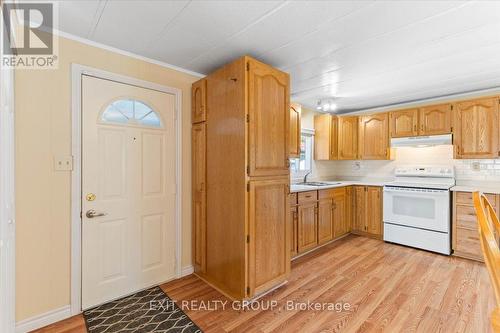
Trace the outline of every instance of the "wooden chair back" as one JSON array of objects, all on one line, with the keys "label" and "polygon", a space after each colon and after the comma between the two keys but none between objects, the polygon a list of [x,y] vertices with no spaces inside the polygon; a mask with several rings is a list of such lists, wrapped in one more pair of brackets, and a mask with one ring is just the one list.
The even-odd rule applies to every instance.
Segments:
[{"label": "wooden chair back", "polygon": [[473,192],[473,200],[478,221],[479,239],[480,237],[481,248],[494,290],[497,303],[497,307],[494,310],[491,317],[492,325],[495,332],[500,332],[500,248],[499,240],[500,234],[500,223],[497,214],[485,195],[479,192]]}]

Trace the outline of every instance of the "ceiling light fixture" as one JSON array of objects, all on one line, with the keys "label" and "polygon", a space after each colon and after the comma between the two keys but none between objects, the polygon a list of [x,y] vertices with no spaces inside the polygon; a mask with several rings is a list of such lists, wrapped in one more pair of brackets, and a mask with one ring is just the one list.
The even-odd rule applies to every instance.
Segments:
[{"label": "ceiling light fixture", "polygon": [[331,112],[335,111],[337,107],[333,100],[327,99],[329,100],[321,101],[323,100],[318,100],[316,108],[317,110],[325,112]]}]

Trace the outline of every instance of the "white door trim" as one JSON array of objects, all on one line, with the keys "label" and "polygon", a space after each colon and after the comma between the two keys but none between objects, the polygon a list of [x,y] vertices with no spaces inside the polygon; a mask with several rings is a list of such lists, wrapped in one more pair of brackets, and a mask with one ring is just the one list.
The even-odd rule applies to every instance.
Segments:
[{"label": "white door trim", "polygon": [[81,314],[81,278],[82,274],[81,267],[81,238],[82,234],[81,225],[81,181],[82,177],[81,168],[81,146],[82,136],[81,129],[82,121],[81,98],[81,83],[82,75],[86,75],[163,92],[175,95],[175,107],[176,167],[176,190],[175,221],[176,237],[175,254],[176,262],[175,269],[177,278],[181,278],[181,265],[182,233],[181,225],[182,217],[181,203],[182,194],[181,190],[182,154],[182,89],[170,87],[121,75],[78,64],[71,64],[72,98],[72,145],[73,167],[71,184],[72,188],[71,193],[71,315]]},{"label": "white door trim", "polygon": [[15,130],[14,115],[15,102],[14,87],[14,69],[0,65],[0,182],[0,296],[0,332],[14,332],[15,324],[15,138],[14,134]]}]

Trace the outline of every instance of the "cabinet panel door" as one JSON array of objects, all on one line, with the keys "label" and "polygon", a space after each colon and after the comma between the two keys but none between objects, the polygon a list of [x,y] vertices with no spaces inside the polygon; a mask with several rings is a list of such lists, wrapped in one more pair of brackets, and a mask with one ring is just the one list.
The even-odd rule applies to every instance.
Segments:
[{"label": "cabinet panel door", "polygon": [[486,98],[461,102],[456,104],[455,117],[454,141],[456,158],[494,158],[498,156],[498,98]]},{"label": "cabinet panel door", "polygon": [[301,117],[301,106],[295,103],[291,103],[290,110],[290,132],[289,136],[290,142],[289,157],[299,157],[300,153],[301,133],[301,125],[300,121]]},{"label": "cabinet panel door", "polygon": [[419,108],[419,135],[435,135],[446,134],[451,133],[451,104],[442,104],[438,105],[435,105]]},{"label": "cabinet panel door", "polygon": [[314,146],[314,160],[336,160],[338,153],[337,130],[337,117],[327,114],[322,114],[314,116],[314,127],[315,131]]},{"label": "cabinet panel door", "polygon": [[206,120],[206,79],[202,79],[192,84],[192,123],[197,123],[202,122]]},{"label": "cabinet panel door", "polygon": [[290,208],[289,213],[289,218],[291,231],[290,233],[291,237],[290,244],[291,249],[290,253],[292,257],[296,255],[297,255],[298,239],[298,210],[296,206],[294,206]]},{"label": "cabinet panel door", "polygon": [[338,120],[338,160],[353,160],[358,158],[358,117],[339,117]]},{"label": "cabinet panel door", "polygon": [[311,203],[300,204],[298,208],[298,252],[300,253],[304,252],[313,248],[317,245],[318,240],[317,227],[317,205],[315,201]]},{"label": "cabinet panel door", "polygon": [[366,198],[365,191],[366,191],[364,186],[353,186],[354,205],[353,222],[352,230],[357,231],[366,232],[366,202],[365,198]]},{"label": "cabinet panel door", "polygon": [[193,203],[192,207],[193,251],[193,260],[195,271],[206,272],[206,127],[205,123],[201,123],[193,125],[192,130],[192,197]]},{"label": "cabinet panel door", "polygon": [[353,186],[348,186],[346,189],[346,214],[345,212],[346,217],[346,221],[347,231],[349,232],[352,230],[353,226],[354,221],[353,223],[354,216],[353,214],[354,210],[353,206],[354,204],[353,191]]},{"label": "cabinet panel door", "polygon": [[289,179],[286,177],[282,179],[250,181],[249,205],[249,234],[250,238],[248,256],[249,273],[248,278],[250,290],[250,295],[255,295],[283,281],[289,273],[290,265],[290,234],[288,218],[289,210],[288,198],[289,184]]},{"label": "cabinet panel door", "polygon": [[359,138],[359,153],[361,159],[372,160],[381,160],[389,158],[389,144],[388,121],[388,113],[378,114],[360,117]]},{"label": "cabinet panel door", "polygon": [[390,112],[390,133],[393,138],[399,137],[403,137],[414,136],[418,135],[418,109],[407,109],[398,111]]},{"label": "cabinet panel door", "polygon": [[335,238],[347,234],[349,231],[349,223],[347,219],[347,213],[346,206],[347,208],[347,203],[346,188],[342,189],[339,189],[335,191],[333,202],[333,214],[334,236]]},{"label": "cabinet panel door", "polygon": [[289,175],[289,113],[289,76],[285,73],[255,61],[248,61],[249,68],[248,89],[249,124],[249,176]]},{"label": "cabinet panel door", "polygon": [[378,236],[382,235],[382,187],[375,187],[367,186],[366,208],[367,232],[373,235]]},{"label": "cabinet panel door", "polygon": [[333,198],[326,198],[320,200],[318,204],[318,244],[322,244],[329,241],[333,239]]}]

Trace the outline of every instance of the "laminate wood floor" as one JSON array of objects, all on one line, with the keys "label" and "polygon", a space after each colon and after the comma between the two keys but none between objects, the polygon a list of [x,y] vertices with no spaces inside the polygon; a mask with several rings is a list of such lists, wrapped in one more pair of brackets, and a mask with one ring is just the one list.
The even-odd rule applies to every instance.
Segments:
[{"label": "laminate wood floor", "polygon": [[[351,235],[294,261],[290,278],[287,284],[262,298],[260,304],[266,306],[272,306],[272,300],[278,304],[270,309],[242,310],[233,309],[228,299],[193,275],[161,285],[169,296],[176,301],[200,328],[207,332],[491,332],[489,316],[495,305],[495,301],[486,268],[483,264],[464,259],[439,255],[367,238]],[[43,328],[37,332],[86,332],[83,316],[79,315]],[[345,306],[343,311],[313,309],[302,310],[291,307],[306,306],[308,301],[311,306]],[[228,301],[225,308],[221,306],[214,310],[216,301]],[[212,307],[195,311],[194,307],[204,305]],[[182,307],[183,302],[189,302],[189,306]]]}]

